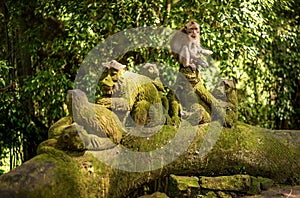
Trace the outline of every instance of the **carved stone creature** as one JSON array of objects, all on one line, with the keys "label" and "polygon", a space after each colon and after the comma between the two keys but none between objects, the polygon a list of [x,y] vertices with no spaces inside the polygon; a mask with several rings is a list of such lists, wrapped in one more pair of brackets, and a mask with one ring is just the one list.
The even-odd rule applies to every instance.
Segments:
[{"label": "carved stone creature", "polygon": [[224,106],[226,112],[225,121],[225,126],[228,127],[232,127],[236,122],[238,119],[238,99],[237,95],[236,84],[234,80],[227,79],[223,79],[219,86],[214,90],[212,94],[222,103],[223,103],[222,106]]},{"label": "carved stone creature", "polygon": [[[165,88],[161,80],[160,81],[160,76],[159,71],[156,64],[148,63],[147,63],[143,65],[140,70],[140,74],[144,75],[148,77],[153,80],[153,83],[159,92],[164,110],[168,125],[169,124],[179,125],[179,123],[175,124],[169,114],[170,112],[170,108],[172,109],[174,108],[170,106],[174,104],[168,100],[168,94],[172,91],[165,89]],[[176,118],[177,121],[181,119]]]},{"label": "carved stone creature", "polygon": [[63,131],[62,135],[58,138],[57,143],[55,147],[62,150],[72,151],[81,150],[105,150],[110,149],[116,146],[109,138],[101,137],[98,136],[93,134],[88,134],[84,129],[84,128],[76,123],[73,123],[65,128]]},{"label": "carved stone creature", "polygon": [[78,89],[73,90],[69,90],[67,95],[66,102],[68,109],[70,115],[59,120],[50,127],[48,133],[48,139],[40,144],[38,148],[38,153],[44,153],[53,150],[54,148],[69,152],[81,152],[87,150],[105,150],[110,149],[118,145],[121,140],[123,132],[120,122],[115,114],[106,108],[100,105],[89,103],[86,94],[82,91]]},{"label": "carved stone creature", "polygon": [[97,103],[106,107],[116,113],[122,122],[131,125],[133,122],[141,126],[152,126],[165,123],[161,116],[163,115],[162,108],[162,104],[160,94],[157,88],[151,79],[145,76],[138,74],[126,71],[124,67],[119,64],[115,61],[111,61],[103,64],[105,68],[99,81],[100,97],[97,101]]},{"label": "carved stone creature", "polygon": [[123,130],[122,130],[120,121],[116,115],[111,111],[103,106],[91,103],[89,103],[88,99],[85,93],[77,88],[73,90],[69,90],[67,96],[67,103],[69,112],[73,116],[73,120],[83,127],[89,134],[93,134],[104,138],[108,136],[110,138],[116,143],[119,143],[121,139]]},{"label": "carved stone creature", "polygon": [[59,125],[54,125],[55,130],[60,132],[57,135],[41,143],[38,148],[38,153],[40,154],[46,152],[55,148],[61,150],[69,152],[82,152],[87,150],[98,151],[106,150],[114,148],[117,145],[112,142],[108,137],[100,137],[96,135],[92,134],[88,134],[84,128],[76,123],[71,123],[73,124],[57,126]]},{"label": "carved stone creature", "polygon": [[165,92],[165,88],[163,84],[160,79],[160,73],[158,68],[156,64],[151,63],[147,63],[143,65],[140,70],[140,74],[141,74],[148,77],[153,80],[153,84],[155,85],[158,90],[158,91]]}]

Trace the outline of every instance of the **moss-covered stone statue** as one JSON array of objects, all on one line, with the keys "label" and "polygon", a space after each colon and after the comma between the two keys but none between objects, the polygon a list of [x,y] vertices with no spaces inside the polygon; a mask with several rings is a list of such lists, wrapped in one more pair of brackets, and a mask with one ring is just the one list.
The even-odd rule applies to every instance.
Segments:
[{"label": "moss-covered stone statue", "polygon": [[238,99],[237,95],[236,84],[234,80],[227,79],[223,79],[219,86],[215,88],[212,92],[213,96],[217,99],[220,105],[224,108],[226,113],[224,126],[229,127],[231,127],[237,122],[238,118]]},{"label": "moss-covered stone statue", "polygon": [[[217,120],[221,122],[225,127],[232,127],[237,120],[238,107],[237,98],[237,94],[235,84],[232,80],[226,79],[223,80],[219,87],[221,89],[216,89],[212,94],[207,90],[202,82],[201,75],[196,69],[196,71],[189,67],[181,67],[179,71],[182,75],[181,78],[185,77],[193,88],[193,92],[197,95],[198,99],[197,103],[193,107],[193,112],[199,112],[200,116],[198,117],[200,118],[198,124],[208,123],[213,120]],[[178,89],[182,89],[183,92],[186,85],[181,83],[181,79],[177,80],[177,85]],[[189,98],[189,94],[185,94],[185,97]],[[223,88],[224,90],[219,91]],[[215,97],[215,95],[218,96],[220,97]]]},{"label": "moss-covered stone statue", "polygon": [[[180,68],[181,76],[177,78],[176,91],[177,94],[182,94],[181,102],[189,99],[192,95],[196,94],[198,99],[187,109],[183,109],[178,100],[177,96],[173,90],[166,90],[159,78],[159,71],[155,64],[145,64],[141,69],[141,75],[126,71],[125,66],[114,60],[109,62],[103,63],[104,70],[99,82],[99,91],[100,96],[97,100],[97,104],[90,103],[85,93],[78,89],[68,91],[67,97],[66,101],[70,115],[61,119],[49,128],[49,139],[38,148],[41,152],[46,148],[52,147],[70,151],[101,150],[108,149],[120,143],[123,135],[130,133],[128,126],[143,127],[147,128],[138,128],[148,136],[152,133],[148,128],[165,125],[163,124],[180,126],[181,117],[190,121],[194,125],[210,122],[212,118],[213,109],[219,118],[225,117],[225,126],[231,127],[237,121],[237,99],[234,82],[229,80],[223,80],[224,85],[214,90],[215,97],[207,91],[201,81],[200,74],[188,67]],[[128,144],[133,137],[123,139],[123,144]],[[193,87],[191,89],[185,88],[187,86]],[[187,80],[190,84],[186,84]]]},{"label": "moss-covered stone statue", "polygon": [[82,126],[91,134],[96,135],[100,137],[107,137],[111,138],[114,142],[119,143],[121,139],[122,135],[122,129],[118,119],[115,114],[108,109],[103,106],[96,104],[90,103],[85,93],[78,89],[73,90],[69,90],[67,96],[67,104],[69,112],[73,117],[73,121],[77,122],[78,124]]},{"label": "moss-covered stone statue", "polygon": [[180,119],[180,115],[181,109],[180,111],[180,106],[173,91],[165,87],[161,81],[159,71],[156,64],[150,63],[145,63],[140,69],[140,74],[144,75],[152,79],[154,84],[159,92],[164,110],[167,121],[167,124],[178,126],[179,126],[181,118]]},{"label": "moss-covered stone statue", "polygon": [[[238,105],[235,81],[225,80],[210,94],[203,84],[200,73],[189,67],[181,67],[174,90],[166,90],[159,78],[159,72],[155,64],[145,64],[141,70],[141,74],[126,71],[125,66],[114,60],[102,64],[104,69],[98,85],[96,104],[90,103],[84,91],[78,89],[68,90],[66,103],[68,107],[69,115],[58,120],[48,131],[48,139],[40,144],[38,148],[38,155],[10,172],[0,176],[0,197],[28,197],[32,198],[73,197],[79,198],[94,197],[104,198],[141,197],[234,197],[246,194],[250,195],[258,193],[262,190],[272,186],[273,182],[281,184],[300,184],[300,131],[275,131],[251,126],[237,121]],[[142,133],[138,136],[132,133],[131,128],[138,128]],[[142,165],[145,169],[137,170],[138,165]],[[156,129],[157,125],[159,130],[153,132],[147,129]],[[183,106],[188,101],[192,101],[191,105]],[[134,154],[132,158],[127,157],[129,153]],[[106,157],[112,163],[107,164]],[[195,96],[195,100],[189,100]],[[224,127],[220,127],[219,121]],[[129,167],[133,169],[123,169]]]},{"label": "moss-covered stone statue", "polygon": [[99,97],[97,100],[97,104],[103,105],[117,114],[122,123],[128,126],[135,126],[135,124],[142,126],[153,126],[166,123],[163,114],[163,108],[161,98],[161,94],[152,79],[143,75],[138,74],[131,72],[125,70],[125,66],[114,60],[109,62],[103,63],[104,70],[99,82]]},{"label": "moss-covered stone statue", "polygon": [[[143,154],[160,149],[171,143],[178,132],[177,128],[167,124],[158,132],[147,137],[137,137],[133,135],[128,135],[116,114],[110,110],[114,104],[110,102],[109,110],[103,105],[90,103],[86,95],[83,91],[76,89],[68,91],[67,98],[67,103],[70,115],[62,118],[49,128],[48,139],[40,144],[38,150],[39,155],[9,173],[0,176],[0,195],[4,197],[66,197],[64,196],[81,198],[92,197],[114,198],[129,197],[136,197],[149,194],[145,197],[171,197],[178,196],[225,197],[236,195],[256,194],[276,183],[300,184],[300,174],[299,131],[273,131],[238,123],[234,127],[228,128],[224,127],[219,129],[220,133],[218,140],[210,151],[204,156],[199,154],[203,148],[203,142],[208,133],[208,129],[215,123],[199,125],[195,137],[189,140],[189,147],[181,154],[177,154],[177,148],[181,147],[183,141],[188,142],[182,137],[179,142],[161,155],[146,160],[122,158],[118,158],[118,149],[122,148],[129,152],[139,152]],[[236,120],[237,102],[234,83],[229,80],[224,80],[225,87],[222,85],[212,93],[215,97],[208,95],[204,96],[200,94],[206,92],[204,87],[198,83],[194,85],[192,90],[203,103],[197,103],[191,107],[197,114],[197,104],[209,114],[209,110],[206,111],[204,104],[219,104],[222,109],[227,107],[226,112],[225,123],[233,126]],[[145,172],[129,172],[111,167],[93,153],[107,153],[107,157],[116,157],[116,163],[124,167],[135,167],[139,162],[148,167],[152,167],[154,161],[159,164],[167,157],[172,157],[173,161],[157,169]],[[136,89],[137,93],[133,91],[134,99],[123,97],[115,97],[121,100],[125,100],[128,107],[127,111],[131,113],[136,108],[135,104],[141,105],[154,100],[145,93],[141,94],[141,101],[138,93],[144,90],[143,86]],[[180,114],[185,113],[177,104],[168,109],[179,116],[189,116]],[[179,102],[175,93],[168,92],[169,103]],[[158,101],[162,98],[151,78],[149,84],[157,95]],[[183,130],[184,138],[190,134],[191,130]],[[155,191],[161,191],[167,194],[155,193]],[[148,78],[139,74],[140,79]],[[227,97],[224,100],[224,90]],[[127,103],[127,99],[133,103]],[[112,77],[107,74],[108,79]]]},{"label": "moss-covered stone statue", "polygon": [[122,126],[117,116],[112,111],[101,105],[90,103],[85,93],[78,89],[70,90],[68,92],[66,101],[70,115],[62,118],[53,125],[50,128],[48,132],[48,140],[42,143],[38,148],[39,153],[43,152],[51,147],[67,151],[101,150],[109,149],[120,143],[124,130],[120,127]]},{"label": "moss-covered stone statue", "polygon": [[[100,137],[96,135],[87,133],[87,131],[80,125],[76,123],[71,123],[73,124],[63,126],[61,129],[60,134],[41,143],[38,148],[38,152],[39,154],[47,152],[51,152],[52,149],[57,149],[65,151],[68,153],[80,153],[88,150],[99,151],[113,148],[118,145],[114,143],[107,137]],[[49,136],[51,136],[51,131],[49,131]]]}]

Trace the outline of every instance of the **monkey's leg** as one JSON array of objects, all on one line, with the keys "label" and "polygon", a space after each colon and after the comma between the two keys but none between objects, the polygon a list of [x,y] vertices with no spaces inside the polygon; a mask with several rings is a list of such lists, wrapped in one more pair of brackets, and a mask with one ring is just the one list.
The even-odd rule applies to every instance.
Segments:
[{"label": "monkey's leg", "polygon": [[179,63],[183,65],[185,67],[191,66],[190,65],[190,53],[188,47],[189,46],[184,45],[186,46],[183,46],[179,54]]},{"label": "monkey's leg", "polygon": [[191,67],[193,71],[196,71],[197,69],[196,65],[193,63],[192,62],[192,56],[189,50],[188,46],[183,46],[181,52],[180,50],[179,59],[179,63],[183,65],[183,67]]},{"label": "monkey's leg", "polygon": [[197,66],[201,65],[200,66],[204,68],[205,68],[209,67],[208,66],[207,62],[199,58],[195,60],[194,61]]}]

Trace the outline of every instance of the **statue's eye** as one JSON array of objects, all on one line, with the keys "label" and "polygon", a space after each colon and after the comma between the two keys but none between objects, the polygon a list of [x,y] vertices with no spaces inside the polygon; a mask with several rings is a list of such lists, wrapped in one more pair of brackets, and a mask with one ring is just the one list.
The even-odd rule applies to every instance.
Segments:
[{"label": "statue's eye", "polygon": [[100,80],[104,79],[108,74],[108,71],[106,70],[104,70],[100,78]]},{"label": "statue's eye", "polygon": [[113,69],[112,68],[111,73],[112,76],[117,74],[118,72],[118,70]]},{"label": "statue's eye", "polygon": [[63,140],[66,141],[69,139],[69,135],[68,134],[64,134],[63,136]]}]

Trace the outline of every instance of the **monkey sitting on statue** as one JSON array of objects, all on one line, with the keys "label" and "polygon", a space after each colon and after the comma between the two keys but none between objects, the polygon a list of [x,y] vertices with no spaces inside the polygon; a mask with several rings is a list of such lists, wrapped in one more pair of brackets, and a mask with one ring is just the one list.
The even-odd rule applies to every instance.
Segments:
[{"label": "monkey sitting on statue", "polygon": [[190,67],[194,70],[197,70],[197,66],[199,65],[203,67],[207,67],[207,63],[201,59],[201,54],[207,56],[212,54],[214,53],[210,50],[203,49],[200,45],[200,29],[199,25],[195,22],[191,21],[178,31],[171,40],[171,44],[170,42],[172,52],[175,57],[183,67]]}]

